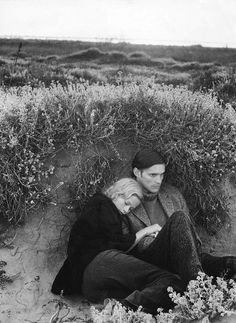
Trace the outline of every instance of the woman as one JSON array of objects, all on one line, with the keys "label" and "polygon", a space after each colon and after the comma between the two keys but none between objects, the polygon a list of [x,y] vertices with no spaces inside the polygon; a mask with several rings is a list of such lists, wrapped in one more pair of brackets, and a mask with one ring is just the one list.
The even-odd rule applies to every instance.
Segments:
[{"label": "woman", "polygon": [[88,202],[83,209],[82,213],[73,226],[71,232],[67,250],[68,256],[57,276],[52,287],[52,292],[56,294],[69,294],[80,291],[81,287],[83,273],[86,267],[100,252],[111,249],[117,249],[125,252],[137,243],[137,241],[153,230],[147,228],[136,233],[132,233],[122,234],[122,226],[129,227],[129,221],[126,214],[133,208],[138,206],[142,197],[142,191],[138,183],[133,178],[123,178],[116,182],[102,193],[96,193]]},{"label": "woman", "polygon": [[153,225],[144,228],[136,233],[130,232],[129,227],[129,219],[127,214],[132,208],[136,208],[140,203],[143,196],[142,191],[137,181],[131,178],[123,178],[115,183],[102,193],[96,193],[88,202],[84,208],[82,214],[77,220],[72,228],[68,245],[68,256],[53,283],[52,292],[56,294],[70,294],[82,291],[83,295],[89,300],[95,302],[100,302],[107,298],[116,298],[125,306],[135,310],[141,305],[145,311],[155,314],[158,307],[169,309],[174,305],[169,298],[166,287],[171,286],[178,292],[183,292],[182,281],[175,275],[137,258],[127,253],[145,236],[157,232],[157,225]]}]

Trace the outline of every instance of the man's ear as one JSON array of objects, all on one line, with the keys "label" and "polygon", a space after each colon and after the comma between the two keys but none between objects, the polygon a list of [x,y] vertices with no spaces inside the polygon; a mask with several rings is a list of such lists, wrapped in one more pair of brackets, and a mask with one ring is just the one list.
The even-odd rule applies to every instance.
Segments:
[{"label": "man's ear", "polygon": [[136,177],[140,177],[141,175],[141,173],[139,169],[135,167],[133,169],[133,173],[135,176]]}]

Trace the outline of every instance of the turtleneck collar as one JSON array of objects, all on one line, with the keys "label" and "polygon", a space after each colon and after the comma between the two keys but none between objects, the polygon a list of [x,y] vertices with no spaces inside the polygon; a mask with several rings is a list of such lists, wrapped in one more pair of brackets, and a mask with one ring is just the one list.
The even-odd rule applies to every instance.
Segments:
[{"label": "turtleneck collar", "polygon": [[143,192],[145,193],[143,193],[144,199],[144,201],[151,201],[155,200],[158,196],[158,193]]}]

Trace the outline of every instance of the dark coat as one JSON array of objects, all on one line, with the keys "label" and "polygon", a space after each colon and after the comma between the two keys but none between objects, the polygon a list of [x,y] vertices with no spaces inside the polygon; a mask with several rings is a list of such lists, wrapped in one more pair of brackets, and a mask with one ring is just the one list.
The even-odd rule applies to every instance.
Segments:
[{"label": "dark coat", "polygon": [[80,292],[82,283],[83,273],[86,267],[96,256],[100,252],[111,249],[116,249],[124,251],[128,250],[134,242],[136,238],[135,233],[122,234],[122,225],[125,221],[125,225],[129,227],[129,221],[127,216],[121,214],[111,200],[111,199],[100,193],[96,193],[88,202],[84,208],[82,213],[76,221],[72,228],[70,235],[67,252],[67,258],[56,277],[54,281],[51,289],[54,294],[60,294],[63,290],[63,294],[70,294]]}]

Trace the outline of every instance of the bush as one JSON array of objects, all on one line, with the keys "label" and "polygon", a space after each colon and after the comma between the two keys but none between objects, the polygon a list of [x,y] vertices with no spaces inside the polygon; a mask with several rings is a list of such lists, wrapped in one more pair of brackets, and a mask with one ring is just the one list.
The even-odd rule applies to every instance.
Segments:
[{"label": "bush", "polygon": [[190,74],[186,73],[170,73],[160,72],[156,72],[155,75],[155,82],[158,83],[163,83],[167,85],[171,85],[172,84],[174,86],[182,85],[186,85],[190,83],[190,78],[191,78]]},{"label": "bush", "polygon": [[0,57],[0,66],[3,66],[8,64],[7,60],[3,58]]},{"label": "bush", "polygon": [[75,78],[79,80],[88,80],[90,84],[91,83],[98,83],[96,82],[102,83],[106,83],[107,79],[106,78],[99,70],[91,69],[82,69],[76,68],[71,70],[70,69],[70,74]]},{"label": "bush", "polygon": [[128,56],[129,58],[136,59],[150,59],[150,56],[148,55],[144,52],[131,52]]},{"label": "bush", "polygon": [[123,61],[127,59],[127,55],[125,53],[118,51],[112,51],[108,53],[111,60],[111,61],[120,62],[118,61]]},{"label": "bush", "polygon": [[26,52],[22,51],[18,52],[15,52],[10,54],[9,56],[12,57],[19,58],[23,58],[23,59],[27,57],[28,56]]},{"label": "bush", "polygon": [[166,314],[162,309],[158,308],[155,318],[150,315],[142,312],[142,306],[136,311],[131,310],[127,311],[117,300],[113,305],[111,299],[103,310],[99,311],[93,305],[91,308],[92,318],[94,323],[114,323],[133,322],[148,323],[152,322],[161,323],[190,322],[196,322],[196,320],[200,320],[205,323],[210,322],[209,319],[218,318],[227,315],[229,316],[236,313],[236,284],[233,280],[227,281],[222,278],[217,278],[216,282],[213,282],[213,278],[203,273],[199,273],[197,279],[189,282],[187,289],[183,296],[175,292],[171,286],[168,289],[170,297],[176,305],[173,311],[169,310]]},{"label": "bush", "polygon": [[[0,291],[6,287],[4,286],[8,283],[11,283],[13,281],[11,277],[7,275],[6,274],[5,270],[2,269],[3,267],[7,265],[8,264],[4,261],[1,261],[0,259]],[[1,296],[1,292],[0,294]]]},{"label": "bush", "polygon": [[227,281],[223,278],[217,277],[215,282],[212,277],[210,277],[205,274],[200,272],[196,280],[190,281],[187,287],[187,291],[185,292],[183,296],[174,292],[173,288],[169,287],[168,289],[170,297],[176,305],[176,312],[175,316],[180,317],[178,318],[190,321],[207,317],[212,320],[214,318],[226,315],[230,315],[236,312],[236,283],[232,280]]},{"label": "bush", "polygon": [[218,84],[222,82],[224,78],[224,75],[217,73],[217,70],[215,69],[210,69],[206,71],[201,71],[201,72],[196,74],[196,75],[197,76],[193,75],[194,82],[193,80],[193,89],[196,90],[202,90],[207,91],[210,89],[214,89],[216,88]]},{"label": "bush", "polygon": [[95,47],[93,47],[91,48],[67,55],[60,58],[64,61],[69,61],[86,60],[91,60],[100,58],[106,54],[97,48]]},{"label": "bush", "polygon": [[[20,89],[0,90],[0,115],[1,131],[0,136],[1,148],[0,175],[1,193],[0,197],[1,211],[1,217],[7,216],[10,221],[18,219],[21,211],[35,204],[45,192],[41,192],[39,183],[42,176],[50,174],[50,169],[44,169],[43,159],[61,145],[80,151],[88,144],[105,145],[109,151],[113,151],[118,161],[119,152],[114,145],[117,139],[132,143],[140,147],[149,147],[156,148],[162,151],[168,161],[167,178],[170,182],[180,188],[188,201],[192,214],[197,214],[195,218],[209,228],[212,224],[221,223],[225,217],[227,209],[225,198],[218,189],[218,185],[222,176],[235,171],[235,145],[236,131],[235,124],[231,122],[225,114],[225,110],[218,101],[216,97],[209,93],[192,92],[183,87],[175,87],[155,84],[152,79],[148,79],[144,82],[139,84],[133,83],[117,85],[103,85],[83,83],[62,85],[53,84],[48,88],[42,86],[38,88],[24,87]],[[91,184],[95,190],[101,176],[111,169],[114,158],[103,160],[99,154],[92,159],[92,165],[96,165],[79,180],[76,193],[77,199],[81,196],[86,197],[91,191]],[[78,163],[79,170],[83,167]]]},{"label": "bush", "polygon": [[38,87],[43,82],[47,87],[53,82],[58,82],[65,85],[68,80],[72,80],[71,77],[64,69],[43,63],[38,63],[34,62],[27,66],[16,65],[12,63],[6,66],[0,67],[0,83],[7,87],[11,87],[16,86],[21,87],[26,85],[30,85],[33,87]]},{"label": "bush", "polygon": [[182,71],[182,72],[192,70],[200,70],[201,68],[201,64],[198,62],[188,62],[184,63],[177,63],[170,66],[169,69],[173,70]]},{"label": "bush", "polygon": [[194,78],[193,85],[193,89],[196,90],[203,89],[201,90],[208,91],[210,88],[214,91],[219,100],[221,100],[225,103],[230,103],[235,101],[236,97],[236,75],[234,69],[230,70],[225,69],[223,70],[217,70],[215,67],[214,69],[210,69],[206,71],[202,72]]}]

